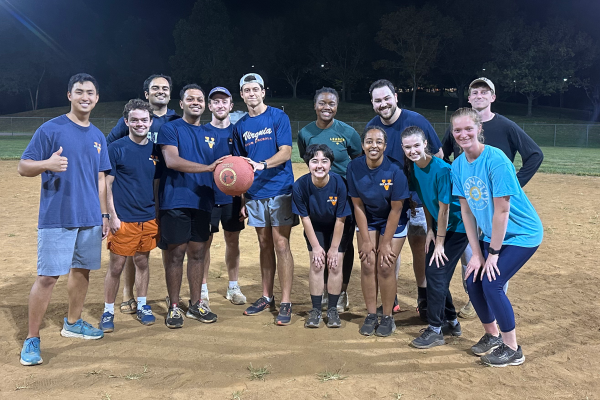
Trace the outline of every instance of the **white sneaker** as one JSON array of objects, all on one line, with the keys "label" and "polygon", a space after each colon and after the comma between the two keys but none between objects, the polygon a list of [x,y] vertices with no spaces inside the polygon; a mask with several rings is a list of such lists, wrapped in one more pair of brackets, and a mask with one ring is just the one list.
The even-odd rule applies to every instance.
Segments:
[{"label": "white sneaker", "polygon": [[239,286],[235,286],[235,287],[227,289],[226,299],[230,301],[233,304],[238,305],[242,305],[246,303],[246,298],[241,291],[240,287]]},{"label": "white sneaker", "polygon": [[339,298],[337,303],[337,307],[338,313],[343,312],[349,310],[349,299],[347,293],[348,292],[342,291]]},{"label": "white sneaker", "polygon": [[327,311],[328,309],[328,294],[327,289],[324,289],[324,291],[322,295],[322,311]]}]

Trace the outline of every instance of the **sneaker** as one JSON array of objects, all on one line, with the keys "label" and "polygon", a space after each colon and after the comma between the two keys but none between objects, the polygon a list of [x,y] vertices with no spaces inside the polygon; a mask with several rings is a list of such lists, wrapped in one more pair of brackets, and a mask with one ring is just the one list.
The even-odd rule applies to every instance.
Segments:
[{"label": "sneaker", "polygon": [[319,328],[322,318],[322,312],[316,308],[312,308],[309,312],[306,320],[304,326],[307,328]]},{"label": "sneaker", "polygon": [[[337,307],[331,307],[327,312],[327,327],[330,328],[337,328],[341,327],[341,320],[339,316],[338,309]],[[339,306],[339,301],[338,304]]]},{"label": "sneaker", "polygon": [[146,305],[142,306],[141,310],[137,309],[137,318],[143,325],[147,325],[147,326],[151,325],[155,323],[156,319],[152,312],[151,308],[149,305]]},{"label": "sneaker", "polygon": [[[177,306],[179,310],[183,315],[184,312],[182,306],[184,303],[182,299],[180,298]],[[165,298],[165,300],[167,308],[168,310],[171,306],[171,303],[168,294]]]},{"label": "sneaker", "polygon": [[239,286],[235,286],[235,287],[227,289],[226,299],[230,301],[232,304],[237,305],[242,305],[246,303],[246,298],[241,291],[240,287]]},{"label": "sneaker", "polygon": [[523,364],[526,358],[523,356],[521,346],[518,346],[517,351],[513,350],[508,346],[503,343],[489,354],[481,357],[481,362],[485,364],[493,367],[497,367],[514,366]]},{"label": "sneaker", "polygon": [[[394,301],[394,303],[392,313],[393,314],[398,313],[401,311],[400,307],[398,303],[398,299],[397,294]],[[380,318],[383,314],[383,305],[380,305],[377,309],[377,314]]]},{"label": "sneaker", "polygon": [[67,319],[68,318],[64,318],[64,322],[63,327],[61,331],[61,336],[65,337],[78,338],[93,340],[103,338],[104,334],[102,330],[95,328],[90,324],[84,321],[80,318],[72,325],[68,324]]},{"label": "sneaker", "polygon": [[206,323],[212,323],[217,321],[217,315],[210,310],[203,301],[199,300],[193,305],[190,300],[187,314],[186,312],[186,317],[195,319],[201,322]]},{"label": "sneaker", "polygon": [[362,326],[359,331],[360,334],[366,336],[372,336],[375,332],[375,330],[378,324],[378,318],[377,314],[368,314]]},{"label": "sneaker", "polygon": [[421,335],[413,340],[411,343],[412,346],[419,349],[428,349],[437,346],[444,345],[445,341],[442,333],[437,333],[430,325],[426,328],[421,330]]},{"label": "sneaker", "polygon": [[486,334],[480,339],[478,343],[471,347],[473,353],[478,356],[483,356],[488,354],[503,344],[501,333],[498,337],[492,335],[488,333],[484,333]]},{"label": "sneaker", "polygon": [[244,315],[252,316],[260,313],[266,309],[266,308],[270,308],[271,310],[275,308],[275,301],[273,297],[269,303],[264,296],[257,300],[249,307],[244,311]]},{"label": "sneaker", "polygon": [[184,322],[182,310],[179,307],[169,306],[166,318],[165,319],[165,325],[169,328],[174,329],[182,327]]},{"label": "sneaker", "polygon": [[452,326],[452,325],[449,321],[445,321],[442,325],[441,330],[442,328],[442,334],[446,336],[455,336],[457,337],[462,335],[462,331],[461,326],[459,321],[456,326]]},{"label": "sneaker", "polygon": [[375,335],[381,337],[387,337],[391,335],[396,329],[395,321],[392,316],[382,316],[379,323],[378,327],[376,328]]},{"label": "sneaker", "polygon": [[467,304],[465,304],[458,313],[458,317],[464,318],[465,319],[469,319],[476,318],[477,314],[470,300]]},{"label": "sneaker", "polygon": [[292,304],[290,303],[281,303],[279,313],[276,319],[276,324],[281,326],[288,325],[291,323],[292,310]]},{"label": "sneaker", "polygon": [[204,300],[208,305],[209,303],[209,294],[208,289],[204,290],[201,290],[201,300]]},{"label": "sneaker", "polygon": [[41,356],[40,347],[40,338],[36,337],[32,337],[25,340],[23,346],[20,357],[20,363],[25,366],[29,366],[42,364],[43,360]]},{"label": "sneaker", "polygon": [[322,311],[327,311],[328,309],[328,292],[326,288],[325,288],[322,295]]},{"label": "sneaker", "polygon": [[349,300],[347,292],[343,291],[342,291],[338,300],[337,307],[337,311],[340,313],[349,310]]},{"label": "sneaker", "polygon": [[418,305],[417,307],[417,311],[419,314],[421,320],[425,322],[428,322],[427,313],[427,300],[425,299],[418,299],[417,301]]},{"label": "sneaker", "polygon": [[114,314],[111,313],[107,311],[102,314],[101,319],[99,325],[99,329],[103,331],[105,333],[113,332],[114,330]]}]

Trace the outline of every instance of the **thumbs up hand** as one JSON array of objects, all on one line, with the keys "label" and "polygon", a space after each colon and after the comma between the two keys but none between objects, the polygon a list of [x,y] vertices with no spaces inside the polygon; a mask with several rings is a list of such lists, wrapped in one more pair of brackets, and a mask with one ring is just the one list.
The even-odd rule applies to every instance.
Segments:
[{"label": "thumbs up hand", "polygon": [[47,160],[48,164],[48,170],[55,172],[62,172],[66,171],[68,165],[68,161],[67,157],[61,156],[63,150],[62,145],[57,151],[53,153],[51,157]]}]

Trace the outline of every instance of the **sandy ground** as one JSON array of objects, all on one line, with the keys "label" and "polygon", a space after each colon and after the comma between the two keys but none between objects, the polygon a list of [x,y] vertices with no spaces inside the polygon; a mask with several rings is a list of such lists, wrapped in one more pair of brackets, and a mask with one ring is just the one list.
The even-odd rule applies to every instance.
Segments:
[{"label": "sandy ground", "polygon": [[[525,190],[541,216],[545,230],[544,242],[532,259],[511,281],[509,295],[515,309],[519,339],[527,359],[523,366],[498,369],[482,366],[468,350],[483,334],[479,320],[462,320],[463,336],[431,350],[415,350],[408,345],[424,326],[415,311],[416,291],[408,246],[403,251],[403,262],[398,286],[403,312],[395,315],[398,331],[390,338],[364,338],[357,333],[365,314],[360,287],[358,261],[350,285],[351,310],[342,315],[343,328],[307,330],[302,325],[310,304],[308,289],[308,256],[300,227],[293,229],[291,241],[295,264],[293,325],[279,328],[273,324],[275,314],[263,314],[252,318],[241,315],[245,306],[233,306],[224,298],[227,282],[222,235],[215,237],[209,284],[212,308],[220,318],[216,324],[206,325],[187,319],[182,330],[169,330],[162,324],[166,311],[163,299],[166,291],[159,250],[152,251],[149,301],[158,317],[156,325],[143,327],[131,316],[116,313],[116,331],[95,342],[62,338],[59,333],[67,309],[66,278],[59,279],[41,331],[44,365],[23,368],[17,359],[27,331],[27,297],[36,274],[36,229],[39,199],[39,180],[18,177],[15,161],[0,161],[0,327],[0,363],[2,370],[0,393],[1,399],[66,398],[76,395],[85,399],[291,399],[442,399],[517,398],[600,399],[600,343],[598,327],[599,282],[595,256],[600,238],[599,210],[596,199],[600,198],[600,178],[538,174]],[[250,301],[261,295],[257,240],[252,228],[242,232],[240,284]],[[103,308],[103,280],[109,256],[104,249],[101,272],[93,272],[83,317],[96,325]],[[466,300],[458,271],[451,285],[458,308]],[[270,373],[261,380],[251,380],[248,367],[266,367]],[[345,379],[322,382],[318,375],[327,371]],[[306,172],[304,165],[295,165],[296,177]],[[189,293],[184,284],[183,298]]]}]

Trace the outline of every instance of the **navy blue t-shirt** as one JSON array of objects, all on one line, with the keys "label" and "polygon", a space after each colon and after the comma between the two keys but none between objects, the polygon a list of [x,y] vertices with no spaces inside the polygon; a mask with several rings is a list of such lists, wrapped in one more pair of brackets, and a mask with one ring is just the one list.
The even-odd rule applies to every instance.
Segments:
[{"label": "navy blue t-shirt", "polygon": [[[214,142],[214,149],[215,159],[232,154],[232,146],[233,124],[231,124],[226,128],[218,128],[209,123],[208,123],[203,126],[206,128],[207,134]],[[216,185],[214,185],[215,199],[215,204],[220,205],[231,204],[233,201],[233,197],[223,193]]]},{"label": "navy blue t-shirt", "polygon": [[[409,198],[408,182],[401,165],[385,156],[381,165],[374,169],[370,169],[366,163],[366,156],[364,155],[351,161],[348,166],[347,172],[348,192],[351,197],[356,198],[360,198],[364,204],[367,218],[368,226],[372,228],[379,229],[386,224],[391,208],[391,202],[402,200]],[[406,225],[408,221],[406,212],[402,212],[400,216],[399,225]]]},{"label": "navy blue t-shirt", "polygon": [[[265,112],[252,118],[248,113],[234,125],[233,142],[233,155],[248,157],[256,162],[267,160],[279,151],[279,147],[284,145],[292,146],[292,135],[289,117],[281,110],[268,106]],[[291,194],[294,181],[292,166],[290,160],[278,166],[255,172],[253,184],[246,194],[246,198],[259,200],[286,194]]]},{"label": "navy blue t-shirt", "polygon": [[110,175],[115,177],[112,187],[113,201],[118,218],[125,222],[145,222],[155,218],[154,179],[158,178],[156,175],[158,159],[153,142],[149,141],[144,145],[135,144],[128,136],[117,140],[110,145],[108,150],[111,167]]},{"label": "navy blue t-shirt", "polygon": [[[151,126],[148,133],[148,139],[153,142],[156,142],[157,136],[160,129],[162,125],[168,122],[181,118],[180,116],[176,114],[174,110],[168,109],[166,114],[160,117],[153,114],[152,115],[153,118]],[[110,132],[106,139],[108,145],[117,140],[123,137],[128,136],[129,132],[129,128],[125,123],[123,116],[118,121],[114,128]]]},{"label": "navy blue t-shirt", "polygon": [[299,178],[293,185],[293,196],[292,211],[302,217],[310,217],[311,222],[315,231],[324,232],[333,232],[336,219],[351,215],[351,207],[348,198],[346,185],[342,177],[334,172],[329,172],[329,181],[324,187],[319,188],[313,184],[311,174],[309,173]]},{"label": "navy blue t-shirt", "polygon": [[92,124],[87,127],[81,126],[73,122],[64,114],[42,124],[36,131],[20,159],[39,161],[46,160],[62,147],[61,156],[68,158],[68,168],[63,172],[44,171],[41,175],[41,189],[38,228],[70,228],[96,226],[102,226],[102,221],[98,190],[98,172],[109,171],[110,165],[105,138],[101,131]]},{"label": "navy blue t-shirt", "polygon": [[[196,173],[185,173],[166,168],[161,176],[159,191],[159,206],[161,210],[188,208],[211,212],[214,205],[214,181],[212,172]],[[211,164],[215,161],[214,148],[214,142],[204,126],[196,126],[188,123],[182,118],[162,125],[156,143],[160,145],[171,145],[177,147],[181,158],[194,162],[207,165]]]}]

